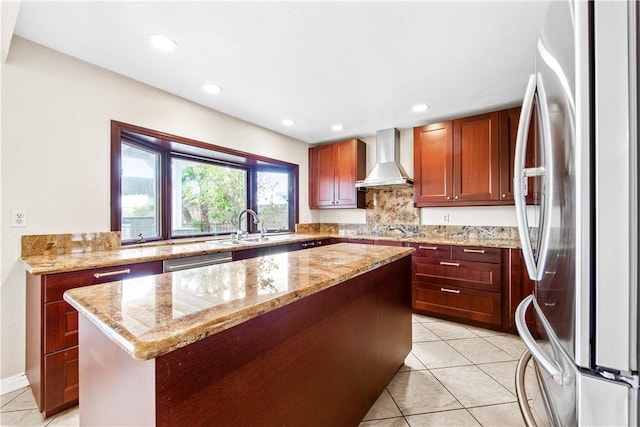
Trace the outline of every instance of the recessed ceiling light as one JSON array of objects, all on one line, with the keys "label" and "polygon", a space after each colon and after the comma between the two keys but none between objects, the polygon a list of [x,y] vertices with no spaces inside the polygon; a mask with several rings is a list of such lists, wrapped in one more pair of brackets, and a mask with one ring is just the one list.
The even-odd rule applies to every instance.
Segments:
[{"label": "recessed ceiling light", "polygon": [[430,107],[429,105],[425,104],[417,104],[412,107],[413,112],[420,113],[418,112],[423,112],[429,109]]},{"label": "recessed ceiling light", "polygon": [[339,124],[335,124],[331,126],[331,129],[334,131],[340,131],[344,129],[343,125]]},{"label": "recessed ceiling light", "polygon": [[284,119],[280,122],[285,126],[293,126],[295,123],[295,121],[291,119]]},{"label": "recessed ceiling light", "polygon": [[202,86],[203,90],[208,93],[212,94],[216,94],[221,92],[221,87],[215,84],[207,83]]},{"label": "recessed ceiling light", "polygon": [[176,50],[178,46],[175,41],[165,36],[158,34],[154,34],[150,36],[151,43],[159,50],[168,52]]}]

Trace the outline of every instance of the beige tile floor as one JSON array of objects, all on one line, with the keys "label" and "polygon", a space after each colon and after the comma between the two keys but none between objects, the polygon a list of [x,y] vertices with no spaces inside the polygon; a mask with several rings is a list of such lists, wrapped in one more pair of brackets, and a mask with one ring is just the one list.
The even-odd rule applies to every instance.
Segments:
[{"label": "beige tile floor", "polygon": [[[514,377],[516,362],[525,348],[519,337],[418,315],[413,315],[413,348],[405,362],[362,421],[359,427],[485,426],[523,426],[515,394]],[[79,408],[75,407],[42,421],[30,389],[27,387],[1,396],[0,406],[0,426],[79,426]],[[527,377],[527,383],[535,380]]]}]

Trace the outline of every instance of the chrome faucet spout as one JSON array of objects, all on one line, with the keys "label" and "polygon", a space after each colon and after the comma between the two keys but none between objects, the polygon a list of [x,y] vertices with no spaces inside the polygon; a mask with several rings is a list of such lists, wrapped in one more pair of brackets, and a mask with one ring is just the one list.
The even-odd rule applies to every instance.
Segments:
[{"label": "chrome faucet spout", "polygon": [[253,221],[255,225],[260,223],[260,221],[256,212],[251,209],[243,209],[238,215],[238,227],[237,229],[238,239],[241,239],[243,234],[241,219],[243,214],[245,213],[249,214],[253,217]]}]

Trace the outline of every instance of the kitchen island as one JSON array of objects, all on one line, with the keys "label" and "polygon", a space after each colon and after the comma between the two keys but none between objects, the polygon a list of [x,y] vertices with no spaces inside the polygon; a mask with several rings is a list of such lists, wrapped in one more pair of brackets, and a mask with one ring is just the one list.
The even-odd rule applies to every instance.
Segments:
[{"label": "kitchen island", "polygon": [[80,423],[87,425],[357,425],[393,376],[411,349],[411,248],[349,244],[344,244],[283,254],[69,290],[63,298],[80,312]]}]

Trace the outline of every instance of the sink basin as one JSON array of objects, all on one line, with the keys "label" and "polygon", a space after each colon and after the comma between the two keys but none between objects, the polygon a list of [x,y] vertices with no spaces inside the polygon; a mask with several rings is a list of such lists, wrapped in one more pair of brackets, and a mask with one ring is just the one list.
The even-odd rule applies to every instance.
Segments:
[{"label": "sink basin", "polygon": [[291,239],[292,235],[274,235],[262,237],[254,235],[250,235],[252,236],[239,240],[232,240],[228,239],[220,240],[214,240],[206,241],[206,243],[225,245],[231,246],[245,244],[258,243],[272,241],[285,241]]},{"label": "sink basin", "polygon": [[207,241],[207,243],[227,245],[236,245],[252,243],[256,243],[268,241],[271,239],[268,237],[261,238],[259,237],[252,237],[239,240],[215,240]]}]

